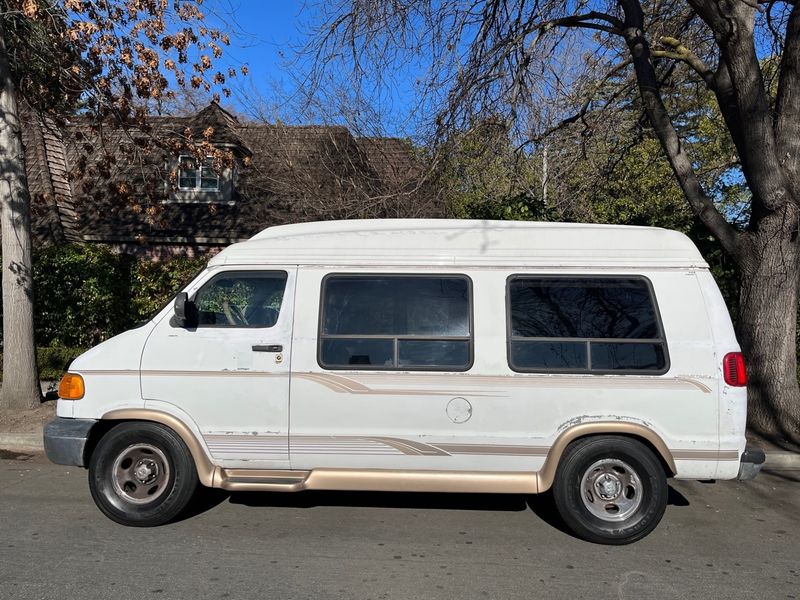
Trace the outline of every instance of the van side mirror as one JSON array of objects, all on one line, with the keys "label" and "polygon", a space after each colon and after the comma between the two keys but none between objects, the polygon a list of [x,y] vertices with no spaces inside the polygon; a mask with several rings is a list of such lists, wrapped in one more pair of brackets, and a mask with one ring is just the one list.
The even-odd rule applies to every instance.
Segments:
[{"label": "van side mirror", "polygon": [[180,327],[195,327],[197,324],[197,310],[195,304],[189,300],[186,292],[177,293],[174,303],[174,314],[173,325]]}]

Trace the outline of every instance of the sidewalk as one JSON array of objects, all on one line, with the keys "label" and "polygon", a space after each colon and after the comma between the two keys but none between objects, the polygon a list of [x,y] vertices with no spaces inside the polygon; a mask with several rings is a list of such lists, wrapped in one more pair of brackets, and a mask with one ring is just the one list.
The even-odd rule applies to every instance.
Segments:
[{"label": "sidewalk", "polygon": [[800,452],[781,447],[768,440],[764,439],[748,430],[747,435],[747,444],[759,447],[764,451],[766,456],[765,469],[774,470],[800,470]]},{"label": "sidewalk", "polygon": [[[748,434],[748,444],[754,444],[763,448],[766,455],[765,470],[800,470],[800,453],[784,450],[764,440],[758,439],[753,439]],[[36,452],[43,452],[42,425],[38,425],[35,432],[21,433],[6,433],[0,432],[0,450],[10,450]]]}]

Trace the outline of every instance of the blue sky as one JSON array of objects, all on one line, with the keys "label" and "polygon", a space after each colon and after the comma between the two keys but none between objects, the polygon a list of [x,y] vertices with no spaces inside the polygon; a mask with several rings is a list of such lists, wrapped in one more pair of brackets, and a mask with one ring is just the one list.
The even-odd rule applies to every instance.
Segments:
[{"label": "blue sky", "polygon": [[[218,23],[216,18],[210,22],[229,31],[231,35],[231,44],[217,63],[220,67],[240,67],[246,64],[250,74],[232,88],[232,97],[222,99],[222,104],[253,117],[254,96],[259,96],[268,104],[275,104],[276,114],[284,121],[306,123],[323,120],[354,126],[343,118],[328,114],[324,119],[311,116],[298,116],[292,103],[293,91],[297,89],[297,77],[302,74],[302,67],[291,64],[296,52],[307,42],[310,28],[324,18],[317,13],[318,0],[205,0],[204,5],[208,13],[216,13],[223,23]],[[371,95],[372,109],[381,114],[381,118],[372,121],[381,125],[381,133],[403,136],[408,135],[414,127],[407,120],[414,99],[412,82],[421,67],[408,64],[393,73],[393,81],[385,81],[379,93]],[[345,80],[339,72],[334,75],[340,82]]]},{"label": "blue sky", "polygon": [[[249,69],[248,84],[255,86],[264,96],[271,96],[273,85],[288,85],[292,82],[285,72],[287,58],[291,57],[293,48],[303,43],[304,38],[300,30],[302,23],[308,21],[310,11],[305,2],[298,0],[206,0],[205,6],[211,10],[218,11],[223,19],[233,18],[231,46],[226,49],[221,64],[239,67],[245,63]],[[224,103],[237,104],[235,95]]]}]

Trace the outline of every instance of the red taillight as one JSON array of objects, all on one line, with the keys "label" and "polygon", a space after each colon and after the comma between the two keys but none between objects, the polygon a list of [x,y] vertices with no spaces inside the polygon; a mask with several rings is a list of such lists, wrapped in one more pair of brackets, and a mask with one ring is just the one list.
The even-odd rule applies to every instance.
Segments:
[{"label": "red taillight", "polygon": [[723,371],[726,384],[739,387],[746,386],[747,382],[747,377],[744,358],[741,352],[733,352],[725,355],[723,359]]}]

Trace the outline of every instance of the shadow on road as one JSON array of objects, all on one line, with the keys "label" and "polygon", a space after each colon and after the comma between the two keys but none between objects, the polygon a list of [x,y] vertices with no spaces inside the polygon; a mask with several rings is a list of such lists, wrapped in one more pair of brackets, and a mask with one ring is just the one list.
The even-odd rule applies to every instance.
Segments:
[{"label": "shadow on road", "polygon": [[671,486],[669,486],[668,491],[668,498],[667,503],[671,506],[678,506],[680,507],[689,506],[690,504],[689,500],[681,493],[677,490]]},{"label": "shadow on road", "polygon": [[[282,507],[307,509],[317,507],[358,507],[443,510],[520,511],[530,510],[546,523],[564,533],[573,535],[563,523],[556,509],[550,492],[529,496],[509,494],[463,494],[441,493],[384,492],[309,491],[292,493],[248,492],[229,492],[206,488],[200,490],[192,503],[176,521],[185,520],[210,510],[227,500],[232,504],[258,508]],[[690,506],[688,499],[670,485],[668,493],[668,504],[672,506]]]},{"label": "shadow on road", "polygon": [[569,536],[575,538],[577,537],[565,524],[558,513],[552,495],[552,491],[539,494],[527,497],[527,504],[531,511],[540,519],[552,527]]},{"label": "shadow on road", "polygon": [[525,496],[500,494],[466,494],[395,492],[354,492],[332,491],[307,491],[295,493],[257,493],[243,492],[231,493],[230,503],[256,507],[285,507],[308,508],[325,506],[430,509],[505,511],[521,511],[526,510]]},{"label": "shadow on road", "polygon": [[0,449],[0,459],[5,460],[27,460],[33,457],[33,453],[27,453],[17,452],[6,450]]},{"label": "shadow on road", "polygon": [[782,470],[764,469],[761,473],[766,474],[785,481],[792,482],[800,483],[800,470]]},{"label": "shadow on road", "polygon": [[216,507],[230,497],[230,493],[223,490],[207,488],[201,486],[188,506],[178,517],[172,520],[173,523],[183,521],[206,512]]}]

